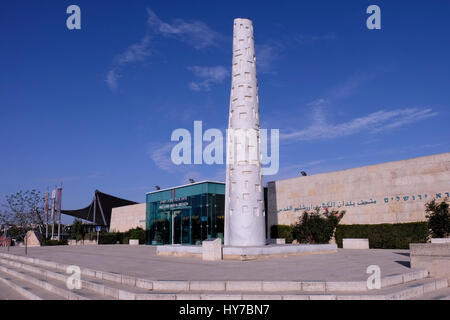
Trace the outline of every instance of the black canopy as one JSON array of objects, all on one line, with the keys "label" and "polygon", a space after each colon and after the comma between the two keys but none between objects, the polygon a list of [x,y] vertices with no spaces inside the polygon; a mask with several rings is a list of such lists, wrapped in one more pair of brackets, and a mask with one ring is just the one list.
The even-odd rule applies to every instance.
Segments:
[{"label": "black canopy", "polygon": [[92,222],[97,225],[107,226],[109,227],[111,218],[111,214],[112,208],[124,206],[138,204],[135,202],[115,197],[101,192],[95,189],[94,198],[90,205],[85,208],[76,210],[61,210],[61,213],[64,214]]}]

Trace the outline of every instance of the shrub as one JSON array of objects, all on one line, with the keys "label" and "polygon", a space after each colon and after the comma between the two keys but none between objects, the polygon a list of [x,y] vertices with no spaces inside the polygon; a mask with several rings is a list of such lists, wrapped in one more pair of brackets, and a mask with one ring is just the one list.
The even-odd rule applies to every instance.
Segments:
[{"label": "shrub", "polygon": [[[131,229],[125,234],[128,236],[128,239],[138,239],[140,244],[144,244],[146,239],[146,233],[144,229],[137,227],[139,228]],[[128,244],[128,241],[125,243]]]},{"label": "shrub", "polygon": [[82,221],[78,219],[75,219],[71,227],[70,235],[72,239],[76,239],[78,241],[83,240],[85,235],[84,231]]},{"label": "shrub", "polygon": [[297,223],[293,226],[292,231],[293,238],[298,240],[299,243],[310,243],[321,244],[328,243],[334,235],[336,227],[345,214],[345,211],[330,211],[326,207],[323,213],[320,212],[320,208],[316,208],[313,212],[304,212]]},{"label": "shrub", "polygon": [[286,240],[286,243],[292,243],[293,239],[292,232],[292,226],[284,225],[272,225],[270,231],[270,235],[272,239],[283,238]]},{"label": "shrub", "polygon": [[[97,240],[97,233],[95,232],[91,232],[84,235],[84,240],[88,240],[93,241]],[[100,237],[100,234],[99,235]]]},{"label": "shrub", "polygon": [[99,244],[116,244],[117,242],[122,243],[123,235],[123,233],[117,232],[112,232],[108,233],[104,232],[99,234]]},{"label": "shrub", "polygon": [[425,243],[428,239],[428,228],[426,222],[415,222],[413,223],[387,224],[367,225],[338,225],[335,234],[336,242],[341,249],[342,247],[342,239],[347,238],[365,238],[369,239],[369,244],[370,248],[379,249],[409,249],[409,243]]},{"label": "shrub", "polygon": [[[146,235],[146,231],[141,228],[134,228],[136,229],[131,229],[126,232],[108,232],[110,233],[103,232],[99,234],[99,244],[114,244],[118,243],[123,244],[129,244],[129,239],[138,239],[140,244],[145,244]],[[96,236],[92,239],[96,239]]]},{"label": "shrub", "polygon": [[438,202],[434,199],[426,204],[426,210],[428,222],[428,227],[433,238],[442,238],[450,236],[450,213],[448,200],[447,198],[442,201]]},{"label": "shrub", "polygon": [[46,240],[48,239],[44,240],[41,243],[42,246],[53,246],[62,245],[66,245],[68,244],[68,240],[67,239],[57,240]]}]

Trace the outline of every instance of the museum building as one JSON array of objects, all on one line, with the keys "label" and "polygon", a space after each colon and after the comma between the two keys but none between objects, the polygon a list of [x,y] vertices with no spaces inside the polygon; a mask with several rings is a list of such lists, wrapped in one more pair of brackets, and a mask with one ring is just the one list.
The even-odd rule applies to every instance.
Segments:
[{"label": "museum building", "polygon": [[[425,204],[433,199],[441,200],[450,197],[450,153],[434,155],[326,173],[269,182],[264,190],[266,230],[267,239],[271,225],[289,225],[295,223],[304,211],[310,211],[317,207],[333,210],[343,210],[347,211],[340,224],[363,224],[402,223],[426,221]],[[145,204],[130,205],[112,209],[110,230],[123,232],[139,226],[147,229],[147,244],[199,244],[204,240],[210,238],[224,238],[225,183],[205,181],[147,193]]]},{"label": "museum building", "polygon": [[146,228],[148,232],[147,244],[200,244],[202,240],[209,238],[224,238],[224,225],[225,183],[205,181],[147,193],[146,198]]}]

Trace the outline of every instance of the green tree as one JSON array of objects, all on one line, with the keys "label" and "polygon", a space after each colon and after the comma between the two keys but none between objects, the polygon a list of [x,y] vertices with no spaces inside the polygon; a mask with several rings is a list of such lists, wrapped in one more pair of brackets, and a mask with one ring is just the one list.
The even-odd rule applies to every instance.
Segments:
[{"label": "green tree", "polygon": [[78,241],[84,239],[84,231],[82,221],[78,219],[75,219],[71,227],[71,238],[75,239]]},{"label": "green tree", "polygon": [[142,228],[139,227],[131,229],[127,232],[129,239],[138,239],[140,244],[144,244],[145,243],[146,233]]},{"label": "green tree", "polygon": [[445,198],[443,201],[439,202],[434,199],[426,204],[426,217],[428,220],[428,227],[433,238],[442,238],[450,236],[450,214],[448,198]]},{"label": "green tree", "polygon": [[331,211],[327,208],[321,213],[321,208],[317,208],[313,211],[309,212],[305,211],[298,221],[293,227],[292,232],[294,240],[295,238],[300,243],[306,243],[323,244],[328,243],[334,235],[337,226],[344,215],[346,211]]}]

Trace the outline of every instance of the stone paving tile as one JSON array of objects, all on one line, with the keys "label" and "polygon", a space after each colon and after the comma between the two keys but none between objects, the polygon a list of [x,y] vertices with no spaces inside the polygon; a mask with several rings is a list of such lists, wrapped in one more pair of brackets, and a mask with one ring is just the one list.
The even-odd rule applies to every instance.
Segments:
[{"label": "stone paving tile", "polygon": [[[327,281],[359,281],[367,279],[366,269],[370,265],[377,265],[381,267],[381,277],[410,271],[408,250],[345,250],[339,249],[337,253],[297,256],[282,258],[270,258],[247,261],[228,261],[209,262],[194,258],[165,257],[156,255],[156,247],[152,246],[103,245],[99,246],[61,246],[28,248],[28,256],[42,259],[115,273],[123,273],[127,275],[155,280],[259,280],[276,281],[280,280]],[[24,255],[24,248],[18,247],[10,247],[10,254]],[[0,252],[6,252],[1,248]]]}]

